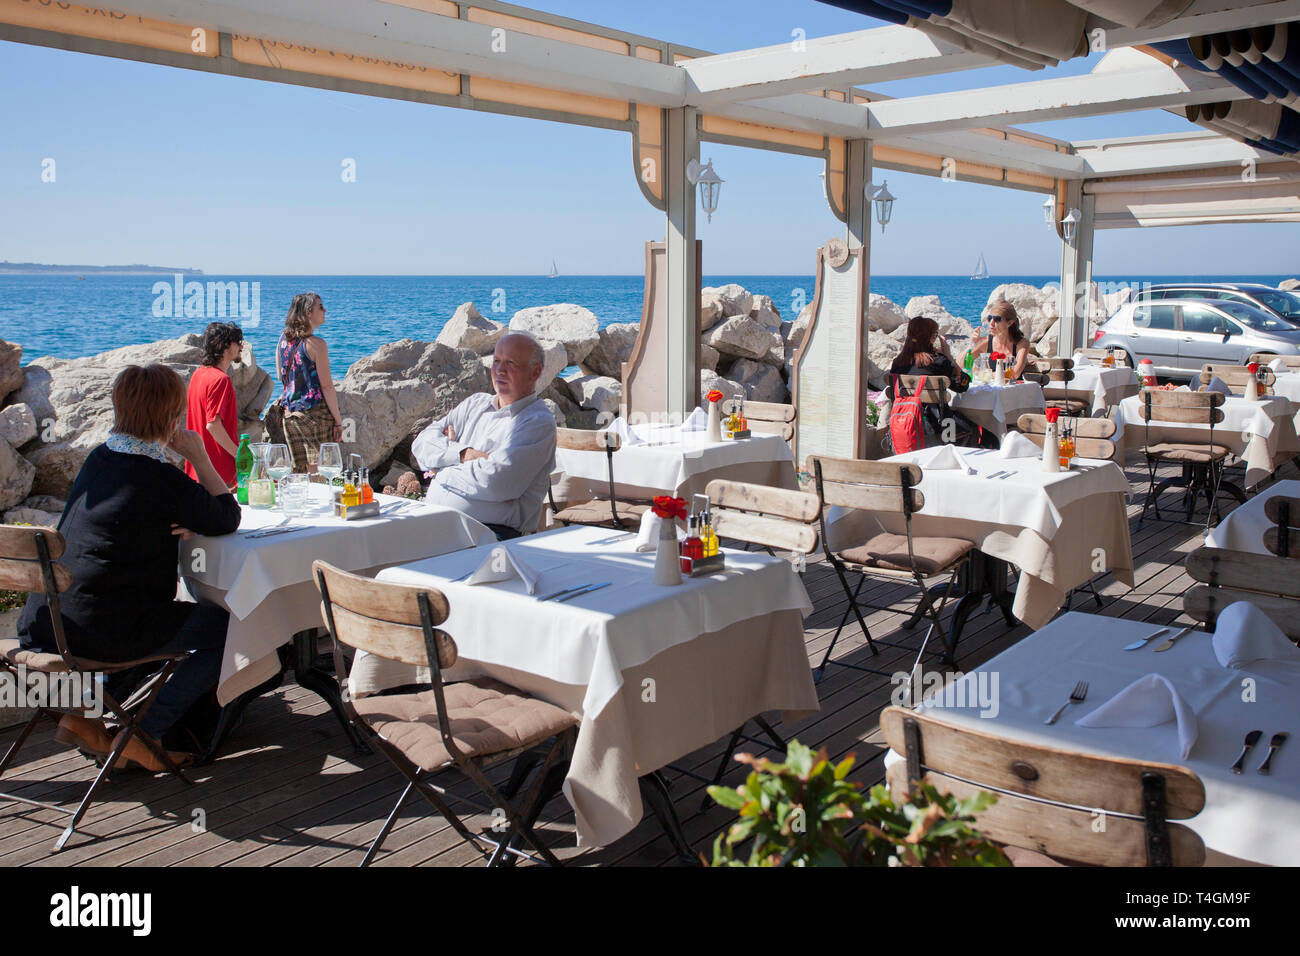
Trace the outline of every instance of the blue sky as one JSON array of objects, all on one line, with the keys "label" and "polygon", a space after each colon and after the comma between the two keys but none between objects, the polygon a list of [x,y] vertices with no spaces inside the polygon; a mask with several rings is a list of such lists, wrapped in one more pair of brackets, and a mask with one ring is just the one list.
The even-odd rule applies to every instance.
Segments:
[{"label": "blue sky", "polygon": [[[233,274],[538,274],[555,259],[566,274],[640,273],[644,240],[663,238],[663,217],[643,200],[633,181],[629,137],[623,133],[300,88],[0,42],[0,259],[89,264],[140,262]],[[892,224],[873,244],[873,270],[879,274],[963,274],[983,251],[994,274],[1051,274],[1059,270],[1059,244],[1041,219],[1039,194],[885,172],[897,201]],[[815,247],[842,230],[821,196],[817,160],[705,143],[702,149],[725,181],[718,215],[700,225],[707,274],[801,274],[811,271]],[[720,52],[787,42],[796,28],[813,37],[880,25],[874,21],[808,0],[789,3],[564,0],[543,5],[551,12]],[[1299,224],[1104,231],[1096,241],[1097,274],[1294,273]],[[1182,118],[1160,111],[1029,126],[1065,140],[1191,129]],[[1030,73],[1009,67],[888,84],[878,91],[901,96],[1087,72],[1093,62],[1079,59],[1054,71]],[[357,182],[341,182],[341,161],[356,159]],[[41,162],[55,159],[57,182],[41,183]]]}]

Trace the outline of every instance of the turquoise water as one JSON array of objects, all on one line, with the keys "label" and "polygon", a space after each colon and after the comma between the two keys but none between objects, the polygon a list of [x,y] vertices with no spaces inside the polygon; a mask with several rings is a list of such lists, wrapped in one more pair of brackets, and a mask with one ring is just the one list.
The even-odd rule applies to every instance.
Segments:
[{"label": "turquoise water", "polygon": [[[460,303],[472,300],[484,316],[506,322],[520,308],[563,302],[577,303],[595,312],[601,325],[641,320],[643,276],[562,276],[555,278],[519,276],[202,276],[186,276],[187,281],[245,283],[245,303],[251,313],[256,302],[258,318],[240,321],[261,365],[268,367],[289,303],[296,292],[314,291],[322,295],[329,317],[321,332],[329,347],[332,373],[340,378],[354,361],[374,352],[380,345],[403,338],[432,341]],[[24,364],[39,356],[80,357],[127,345],[149,342],[201,331],[213,315],[185,317],[183,305],[172,301],[170,276],[141,276],[0,275],[0,338],[22,344]],[[990,292],[1002,282],[1026,282],[1040,287],[1058,277],[1044,276],[994,276],[975,282],[964,276],[872,276],[872,290],[903,306],[912,295],[935,294],[952,314],[977,320]],[[704,285],[714,286],[735,282],[754,293],[769,295],[783,318],[791,319],[814,294],[813,276],[728,276],[705,276]],[[1098,276],[1099,284],[1130,283],[1175,281],[1179,279],[1257,281],[1275,285],[1286,276]]]}]

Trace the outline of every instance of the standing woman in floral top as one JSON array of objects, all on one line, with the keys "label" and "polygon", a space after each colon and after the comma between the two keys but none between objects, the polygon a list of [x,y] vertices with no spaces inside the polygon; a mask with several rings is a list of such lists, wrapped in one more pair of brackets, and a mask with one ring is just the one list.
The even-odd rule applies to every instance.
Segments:
[{"label": "standing woman in floral top", "polygon": [[280,431],[289,449],[294,472],[316,473],[320,443],[340,441],[342,431],[342,422],[331,374],[326,343],[314,333],[325,320],[326,310],[318,294],[308,292],[296,295],[289,309],[284,330],[277,345],[276,360],[283,391],[280,400],[269,415],[272,432]]}]

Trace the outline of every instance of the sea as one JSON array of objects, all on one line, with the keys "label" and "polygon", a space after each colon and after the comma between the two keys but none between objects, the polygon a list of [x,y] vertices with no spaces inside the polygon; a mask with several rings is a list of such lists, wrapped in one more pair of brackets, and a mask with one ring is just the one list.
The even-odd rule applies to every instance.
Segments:
[{"label": "sea", "polygon": [[[593,311],[601,325],[640,321],[644,281],[642,275],[480,276],[227,276],[182,273],[182,283],[229,283],[244,284],[242,289],[225,286],[232,299],[240,292],[248,317],[238,319],[260,365],[270,370],[275,346],[292,296],[303,291],[318,292],[327,308],[327,321],[319,332],[329,346],[331,373],[340,380],[354,362],[375,352],[383,344],[405,338],[433,341],[460,304],[472,301],[483,316],[507,323],[519,309],[555,303],[575,303]],[[176,300],[176,277],[168,274],[85,274],[0,274],[0,337],[23,346],[23,365],[40,356],[77,358],[128,345],[151,342],[201,330],[220,315],[208,313],[205,293],[203,315],[186,315],[185,302]],[[992,291],[1001,283],[1024,282],[1040,287],[1059,280],[1052,275],[1000,275],[974,280],[964,276],[874,275],[870,289],[904,307],[911,296],[937,295],[948,312],[976,323]],[[791,320],[814,295],[812,275],[705,275],[705,287],[737,283],[752,293],[770,296],[783,318]],[[1142,284],[1185,280],[1262,282],[1274,286],[1289,276],[1132,275],[1094,277],[1104,293]]]}]

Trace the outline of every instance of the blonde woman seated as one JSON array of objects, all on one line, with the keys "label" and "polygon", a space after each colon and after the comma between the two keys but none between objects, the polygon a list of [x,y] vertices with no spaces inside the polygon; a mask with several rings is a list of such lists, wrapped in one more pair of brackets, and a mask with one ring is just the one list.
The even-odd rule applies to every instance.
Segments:
[{"label": "blonde woman seated", "polygon": [[971,353],[975,355],[997,352],[1007,356],[1013,379],[1019,379],[1023,374],[1032,351],[1029,340],[1020,329],[1019,319],[1014,306],[1005,301],[999,301],[988,307],[987,314],[990,332],[989,336],[983,337],[978,332],[972,341]]}]

